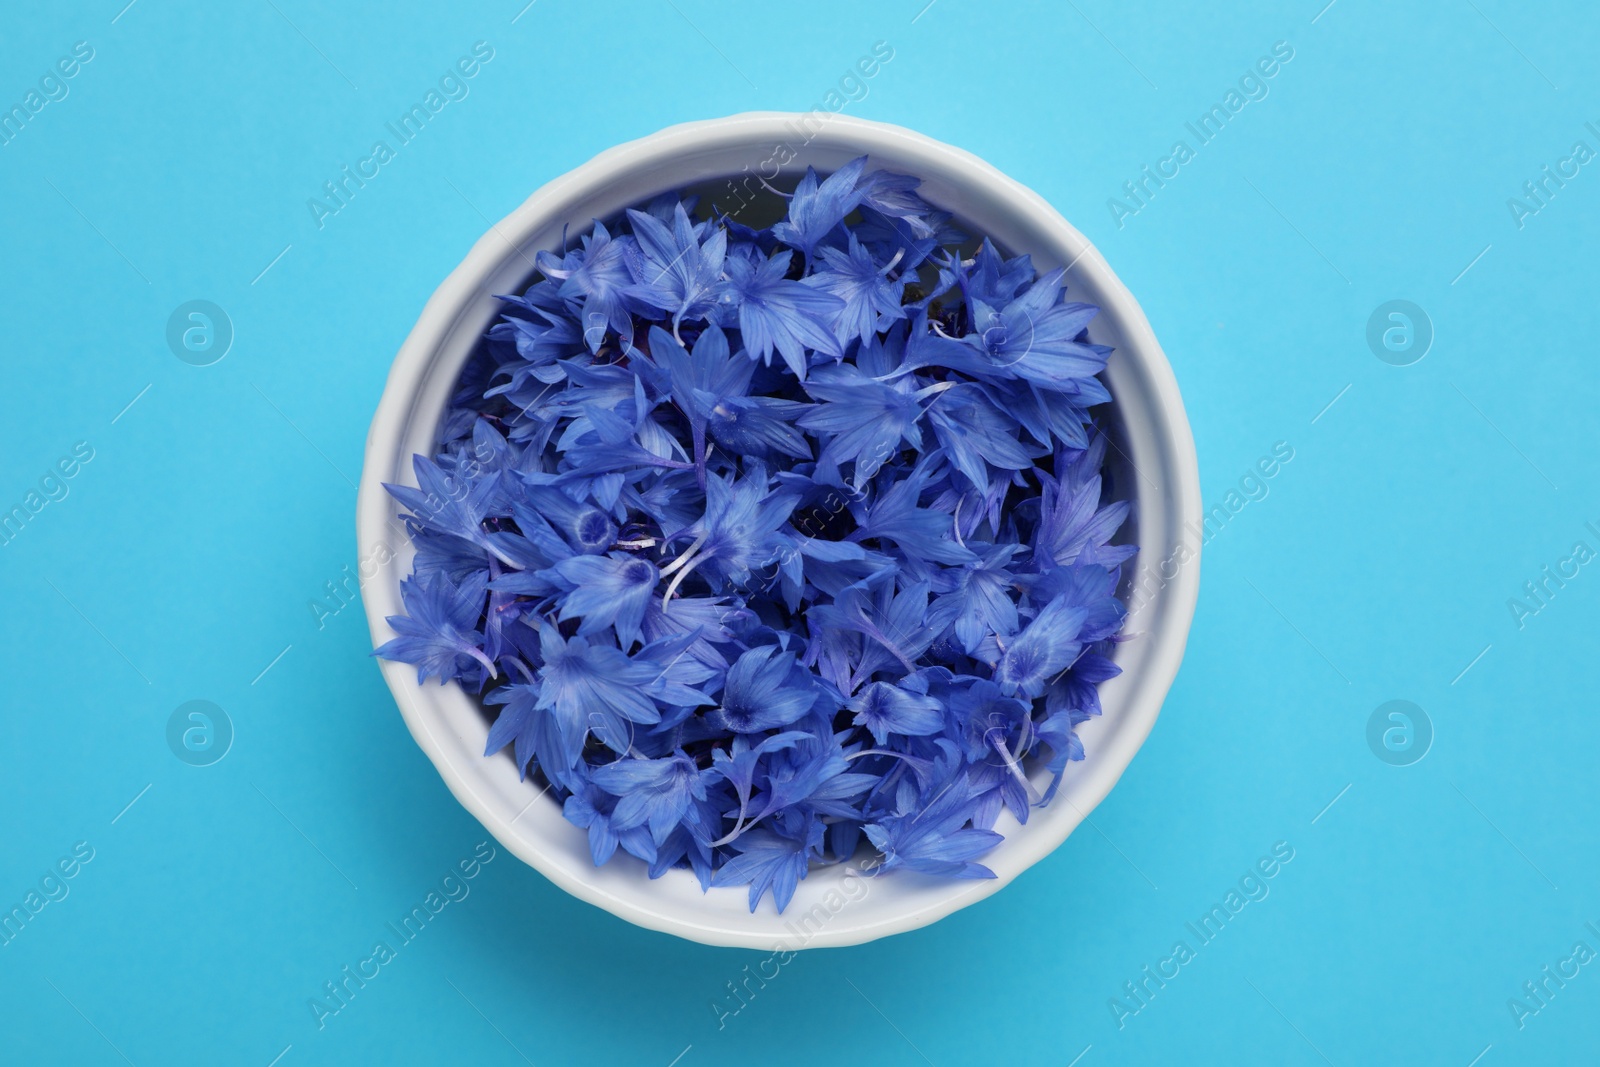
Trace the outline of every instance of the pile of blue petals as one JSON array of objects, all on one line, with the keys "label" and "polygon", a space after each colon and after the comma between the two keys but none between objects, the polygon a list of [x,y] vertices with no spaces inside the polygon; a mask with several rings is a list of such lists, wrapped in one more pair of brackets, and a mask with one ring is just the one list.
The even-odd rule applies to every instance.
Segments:
[{"label": "pile of blue petals", "polygon": [[[540,253],[535,283],[510,297],[461,379],[434,458],[415,457],[416,487],[387,487],[406,509],[416,552],[394,638],[375,653],[461,685],[497,710],[485,754],[509,747],[521,773],[541,776],[603,865],[620,848],[646,862],[651,878],[686,865],[704,886],[747,886],[752,911],[769,889],[780,912],[812,866],[847,861],[869,840],[882,866],[953,877],[994,877],[977,859],[1002,839],[993,829],[1003,807],[1021,821],[1052,795],[1067,762],[1084,756],[1074,728],[1100,711],[1097,684],[1120,673],[1109,657],[1126,612],[1114,593],[1132,545],[1110,543],[1129,512],[1101,486],[1106,443],[1089,411],[1111,399],[1098,377],[1111,350],[1086,339],[1096,306],[1066,300],[1062,278],[965,236],[918,195],[916,178],[868,169],[863,157],[821,180],[808,170],[775,225],[756,230],[720,213],[699,221],[696,198],[665,197],[592,230],[564,254]],[[1043,794],[1028,780],[1023,763],[1055,773]]]}]

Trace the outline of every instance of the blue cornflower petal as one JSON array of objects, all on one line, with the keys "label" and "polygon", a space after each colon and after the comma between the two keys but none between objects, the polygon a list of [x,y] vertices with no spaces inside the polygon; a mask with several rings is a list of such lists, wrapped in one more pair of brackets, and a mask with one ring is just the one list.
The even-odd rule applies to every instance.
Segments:
[{"label": "blue cornflower petal", "polygon": [[808,872],[812,849],[806,842],[789,839],[768,831],[753,831],[742,836],[734,846],[742,851],[718,868],[711,882],[715,886],[749,885],[749,911],[754,912],[762,896],[770,890],[777,909],[781,913],[791,899],[798,883]]},{"label": "blue cornflower petal", "polygon": [[995,370],[1043,384],[1059,387],[1092,377],[1105,368],[1105,352],[1077,339],[1099,310],[1091,304],[1060,302],[1062,270],[1058,270],[1035,281],[1022,295],[999,309],[972,299],[973,345],[988,358]]},{"label": "blue cornflower petal", "polygon": [[751,463],[749,473],[741,480],[716,476],[708,478],[704,517],[681,534],[695,538],[689,549],[663,570],[663,575],[677,572],[667,595],[694,569],[736,585],[744,582],[752,569],[768,564],[788,543],[788,537],[779,533],[797,502],[797,495],[787,490],[769,491],[765,469],[758,463]]},{"label": "blue cornflower petal", "polygon": [[603,224],[596,220],[590,233],[584,236],[582,250],[570,252],[559,260],[547,252],[540,252],[537,258],[539,267],[547,276],[561,280],[558,293],[578,315],[583,339],[591,352],[597,352],[609,329],[622,337],[631,337],[633,330],[626,291],[633,285],[633,277],[627,266],[628,238],[613,239]]},{"label": "blue cornflower petal", "polygon": [[650,724],[660,721],[660,711],[642,688],[652,683],[660,669],[650,661],[635,661],[615,647],[592,645],[581,635],[566,641],[550,623],[539,623],[543,664],[538,673],[541,689],[537,707],[552,710],[562,719],[563,729],[592,734],[615,752],[626,752],[632,733],[631,724]]},{"label": "blue cornflower petal", "polygon": [[679,203],[670,228],[652,215],[634,210],[627,212],[636,239],[627,265],[636,283],[624,291],[631,299],[670,313],[675,333],[683,317],[706,313],[715,307],[720,297],[727,240],[726,230],[718,228],[703,240]]},{"label": "blue cornflower petal", "polygon": [[991,481],[990,467],[1014,471],[1026,470],[1033,465],[1036,455],[1023,446],[1016,437],[1018,422],[993,404],[979,387],[968,384],[953,387],[938,396],[928,407],[929,421],[936,437],[948,452],[954,464],[977,487],[986,487]]},{"label": "blue cornflower petal", "polygon": [[727,673],[720,707],[708,717],[712,723],[733,733],[748,734],[790,725],[810,711],[820,694],[809,672],[799,669],[792,653],[782,652],[772,646],[764,646],[744,652]]},{"label": "blue cornflower petal", "polygon": [[931,604],[925,621],[929,628],[941,634],[952,629],[963,650],[972,655],[983,638],[991,634],[1009,635],[1017,631],[1019,623],[1015,597],[1017,583],[1011,571],[1011,559],[1021,550],[1019,545],[989,545],[981,550],[978,561],[957,569],[948,569],[940,575],[941,585],[946,586]]},{"label": "blue cornflower petal", "polygon": [[951,515],[918,506],[919,499],[930,477],[929,468],[921,466],[880,494],[878,498],[862,509],[858,527],[850,536],[857,541],[872,538],[892,540],[907,556],[952,565],[961,565],[977,561],[977,555],[952,537],[953,521]]},{"label": "blue cornflower petal", "polygon": [[890,734],[925,735],[936,733],[944,726],[943,705],[940,700],[924,694],[918,694],[884,682],[872,682],[846,705],[855,713],[855,721],[868,729],[879,744],[885,744]]},{"label": "blue cornflower petal", "polygon": [[596,786],[619,798],[612,816],[612,826],[619,831],[646,825],[658,847],[686,816],[693,801],[706,799],[704,773],[681,750],[668,757],[657,759],[624,758],[597,768],[591,773],[591,779]]},{"label": "blue cornflower petal", "polygon": [[994,878],[994,872],[973,860],[1001,842],[1001,835],[992,831],[963,827],[972,817],[976,803],[968,779],[962,775],[942,786],[924,808],[908,813],[891,816],[866,825],[864,829],[869,838],[885,855],[884,870],[901,866],[931,874],[955,877]]},{"label": "blue cornflower petal", "polygon": [[487,588],[487,571],[473,571],[456,585],[442,573],[435,571],[417,575],[402,582],[401,591],[407,615],[386,618],[399,635],[378,648],[373,655],[417,665],[419,685],[432,675],[442,682],[465,678],[481,669],[483,678],[497,676],[497,666],[482,652],[482,635],[476,629],[484,608]]},{"label": "blue cornflower petal", "polygon": [[785,251],[756,266],[741,257],[729,258],[725,300],[738,307],[738,323],[750,358],[767,361],[775,348],[797,378],[805,379],[808,349],[836,358],[842,353],[831,326],[845,306],[844,301],[831,293],[785,278],[790,268],[791,253]]},{"label": "blue cornflower petal", "polygon": [[814,170],[809,168],[792,195],[786,219],[773,226],[771,231],[778,239],[800,250],[810,259],[816,246],[830,235],[860,202],[861,196],[856,187],[867,160],[864,156],[853,160],[820,182]]},{"label": "blue cornflower petal", "polygon": [[1133,554],[1132,546],[1125,546],[1106,552],[1108,541],[1125,521],[1129,511],[1128,503],[1122,500],[1100,508],[1102,489],[1100,476],[1096,475],[1074,490],[1062,480],[1043,478],[1040,519],[1033,543],[1034,559],[1040,566],[1067,566],[1087,555],[1086,562],[1107,557],[1104,562],[1117,563]]},{"label": "blue cornflower petal", "polygon": [[624,552],[614,552],[606,556],[573,556],[552,567],[558,582],[567,589],[559,615],[561,620],[577,617],[583,618],[577,633],[587,635],[614,625],[620,645],[626,650],[639,638],[646,606],[657,583],[659,572],[651,563]]},{"label": "blue cornflower petal", "polygon": [[1063,597],[1051,602],[1015,638],[1002,642],[1003,654],[995,668],[995,678],[1005,695],[1020,694],[1030,698],[1040,696],[1054,677],[1071,665],[1082,650],[1081,630],[1088,613],[1086,608],[1071,603],[1071,598]]},{"label": "blue cornflower petal", "polygon": [[806,384],[807,392],[820,403],[797,418],[799,426],[828,436],[822,459],[835,465],[855,461],[855,486],[857,490],[900,451],[901,442],[920,450],[923,441],[920,420],[924,412],[923,401],[950,386],[941,383],[920,390],[906,377],[890,382],[868,377],[850,363],[819,369]]},{"label": "blue cornflower petal", "polygon": [[866,345],[881,331],[906,316],[901,304],[904,280],[890,276],[890,268],[877,263],[852,233],[845,250],[823,247],[817,251],[822,266],[803,281],[836,297],[841,304],[833,318],[835,335],[841,346],[856,338]]}]

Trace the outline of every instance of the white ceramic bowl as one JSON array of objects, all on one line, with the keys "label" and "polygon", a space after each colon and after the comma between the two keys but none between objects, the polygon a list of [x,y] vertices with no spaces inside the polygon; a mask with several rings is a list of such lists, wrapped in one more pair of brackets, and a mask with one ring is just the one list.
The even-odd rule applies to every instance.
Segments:
[{"label": "white ceramic bowl", "polygon": [[1194,443],[1173,374],[1139,306],[1095,249],[1042,198],[972,155],[900,127],[841,116],[753,113],[680,125],[607,151],[541,188],[483,237],[435,292],[395,360],[369,433],[356,516],[365,605],[375,644],[395,636],[384,618],[403,613],[398,583],[411,569],[411,551],[383,482],[413,484],[412,455],[431,454],[454,381],[475,344],[500,311],[494,294],[521,291],[535,250],[559,248],[565,228],[580,234],[593,218],[608,218],[657,194],[732,175],[802,171],[808,164],[825,173],[864,153],[873,167],[919,176],[923,197],[1012,254],[1028,252],[1041,271],[1068,264],[1069,297],[1100,305],[1090,338],[1116,348],[1106,372],[1120,449],[1108,465],[1119,492],[1136,498],[1126,537],[1141,546],[1127,570],[1145,585],[1116,656],[1124,673],[1101,688],[1104,714],[1079,730],[1088,758],[1070,765],[1056,798],[1022,826],[1004,813],[997,827],[1006,840],[982,859],[999,877],[983,881],[938,879],[898,870],[869,881],[840,866],[812,871],[781,916],[767,897],[752,915],[744,888],[702,891],[691,873],[679,869],[650,881],[641,862],[621,853],[600,869],[591,861],[585,832],[567,822],[556,802],[519,777],[509,754],[483,757],[489,721],[474,698],[455,685],[418,685],[411,665],[379,661],[408,726],[455,796],[505,847],[567,891],[633,923],[708,944],[762,949],[850,945],[923,926],[992,894],[1062,843],[1114,785],[1149,732],[1180,663],[1198,591],[1198,542],[1181,551],[1201,513]]}]

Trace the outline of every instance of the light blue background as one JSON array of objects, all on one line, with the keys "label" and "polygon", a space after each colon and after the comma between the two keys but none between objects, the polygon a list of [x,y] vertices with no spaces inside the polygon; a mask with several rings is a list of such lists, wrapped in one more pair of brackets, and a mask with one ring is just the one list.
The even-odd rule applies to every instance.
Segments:
[{"label": "light blue background", "polygon": [[[5,12],[0,103],[11,106],[79,39],[96,55],[0,154],[4,234],[0,505],[9,510],[80,440],[95,456],[0,555],[5,701],[0,797],[0,904],[13,905],[79,840],[96,856],[0,955],[0,1062],[92,1064],[597,1063],[1018,1063],[1531,1064],[1591,1058],[1600,1044],[1600,963],[1585,967],[1519,1030],[1506,1003],[1600,924],[1594,640],[1600,568],[1586,567],[1520,630],[1506,604],[1600,520],[1595,454],[1595,243],[1600,234],[1600,166],[1588,165],[1519,230],[1506,203],[1600,119],[1594,14],[1586,4],[1298,2],[1005,4],[958,0],[749,5],[698,0],[362,5],[260,0],[224,4],[99,0]],[[390,360],[433,289],[479,235],[541,184],[607,147],[682,120],[814,105],[880,39],[895,53],[847,113],[896,122],[973,151],[1042,193],[1099,246],[1145,307],[1183,386],[1211,506],[1280,440],[1295,457],[1210,543],[1188,657],[1153,735],[1091,825],[997,896],[927,929],[856,949],[803,954],[720,1031],[709,1004],[761,954],[709,949],[638,929],[568,897],[504,852],[320,1032],[306,1004],[484,838],[410,739],[373,663],[359,604],[322,621],[307,606],[355,560],[353,479]],[[305,204],[480,39],[495,58],[320,231]],[[1280,840],[1296,851],[1270,887],[1120,1031],[1108,1004]],[[1280,40],[1294,60],[1120,230],[1106,204]],[[227,358],[202,369],[177,360],[163,338],[173,308],[199,297],[225,307],[237,333]],[[1367,349],[1368,314],[1394,297],[1426,308],[1437,336],[1422,362],[1394,368]],[[191,698],[223,706],[237,735],[221,763],[188,767],[166,745],[167,717]],[[1394,768],[1368,750],[1367,717],[1391,698],[1424,707],[1437,735],[1421,763]]]}]

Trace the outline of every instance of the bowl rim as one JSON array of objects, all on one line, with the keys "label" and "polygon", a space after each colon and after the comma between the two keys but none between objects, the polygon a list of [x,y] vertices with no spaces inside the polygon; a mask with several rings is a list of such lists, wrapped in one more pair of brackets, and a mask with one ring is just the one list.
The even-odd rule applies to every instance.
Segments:
[{"label": "bowl rim", "polygon": [[[752,144],[787,143],[798,124],[817,121],[819,114],[765,111],[683,123],[606,150],[545,184],[482,235],[429,299],[393,361],[368,433],[356,507],[358,559],[366,559],[371,546],[387,544],[395,507],[381,483],[395,474],[397,453],[407,434],[434,359],[492,276],[517,254],[526,259],[530,237],[549,224],[550,209],[600,182],[676,157]],[[820,140],[869,157],[884,144],[961,174],[960,182],[1002,202],[1077,254],[1068,265],[1068,278],[1092,278],[1103,314],[1113,312],[1120,324],[1122,363],[1141,376],[1153,410],[1170,481],[1161,490],[1167,528],[1198,529],[1201,516],[1197,456],[1175,376],[1140,306],[1093,245],[1041,196],[973,154],[900,126],[832,113],[805,144]],[[1091,758],[1071,765],[1082,770],[1074,801],[1053,834],[1007,834],[1003,861],[991,862],[996,879],[955,881],[939,899],[894,917],[863,923],[826,925],[802,942],[805,948],[851,945],[926,925],[996,892],[1063,842],[1114,787],[1153,727],[1182,659],[1198,595],[1201,541],[1200,536],[1169,578],[1163,566],[1157,597],[1163,602],[1154,626],[1137,639],[1151,642],[1135,692],[1120,712],[1118,727]],[[634,924],[711,945],[771,949],[776,934],[770,928],[742,929],[649,907],[587,880],[514,826],[475,788],[474,775],[452,758],[416,700],[423,692],[410,665],[379,659],[378,663],[409,730],[457,800],[506,848],[571,895],[605,909]],[[394,635],[385,618],[400,612],[398,568],[383,567],[378,581],[361,582],[361,595],[375,647]]]}]

